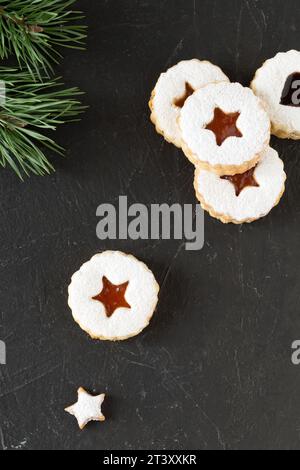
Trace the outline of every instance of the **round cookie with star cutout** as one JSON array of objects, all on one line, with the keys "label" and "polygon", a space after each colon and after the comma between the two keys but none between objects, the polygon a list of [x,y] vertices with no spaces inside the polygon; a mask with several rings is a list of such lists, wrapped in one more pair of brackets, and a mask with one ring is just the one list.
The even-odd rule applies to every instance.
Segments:
[{"label": "round cookie with star cutout", "polygon": [[224,223],[232,223],[239,224],[247,222],[252,222],[268,214],[274,206],[278,204],[284,192],[286,176],[283,163],[274,149],[269,147],[264,153],[256,166],[242,174],[220,176],[216,174],[200,168],[196,168],[194,183],[197,198],[200,202],[204,210],[208,211],[211,216],[220,220]]},{"label": "round cookie with star cutout", "polygon": [[158,300],[159,286],[153,274],[146,265],[133,256],[117,251],[105,251],[94,256],[79,269],[72,277],[68,290],[68,303],[72,311],[73,317],[80,327],[89,334],[92,338],[97,339],[114,341],[127,339],[138,334],[148,325],[155,310]]},{"label": "round cookie with star cutout", "polygon": [[208,85],[198,90],[186,100],[179,117],[179,124],[181,129],[182,149],[191,162],[204,169],[223,175],[232,175],[244,172],[251,168],[258,162],[260,155],[268,146],[270,139],[270,120],[259,98],[255,96],[251,89],[244,87],[238,83],[219,83]]},{"label": "round cookie with star cutout", "polygon": [[300,139],[300,52],[295,50],[291,50],[283,53],[278,53],[275,57],[268,59],[256,73],[251,85],[252,91],[264,101],[272,123],[272,133],[280,138],[287,138],[296,140]]},{"label": "round cookie with star cutout", "polygon": [[164,136],[165,140],[180,148],[181,146],[181,134],[178,122],[180,111],[184,104],[186,99],[196,90],[208,84],[223,81],[229,82],[228,78],[219,67],[205,60],[192,59],[180,62],[163,73],[160,76],[151,95],[149,105],[151,112],[151,121],[155,126],[158,133]]}]

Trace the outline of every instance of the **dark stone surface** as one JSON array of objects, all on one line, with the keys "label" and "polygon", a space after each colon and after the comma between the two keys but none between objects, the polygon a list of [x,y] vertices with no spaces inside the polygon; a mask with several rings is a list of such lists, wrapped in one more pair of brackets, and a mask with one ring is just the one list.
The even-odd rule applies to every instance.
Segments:
[{"label": "dark stone surface", "polygon": [[[300,368],[291,365],[291,342],[300,338],[299,290],[300,284],[300,182],[299,143],[273,139],[272,143],[284,159],[288,176],[287,190],[280,205],[261,221],[243,226],[224,225],[206,215],[205,248],[198,252],[186,252],[181,241],[140,241],[100,242],[96,237],[96,207],[103,202],[117,202],[118,196],[125,193],[131,202],[195,203],[192,167],[179,150],[163,141],[149,122],[148,99],[159,73],[184,58],[205,58],[220,65],[232,80],[248,84],[258,66],[277,52],[300,47],[300,12],[298,0],[222,1],[85,0],[77,3],[87,14],[89,36],[87,52],[68,51],[59,71],[68,85],[78,85],[87,92],[85,102],[91,106],[81,123],[67,126],[56,133],[67,149],[67,159],[54,158],[58,172],[47,178],[33,177],[22,183],[8,170],[0,171],[1,215],[1,281],[0,338],[7,342],[7,366],[0,366],[0,448],[63,449],[164,449],[300,449]],[[73,321],[67,303],[67,287],[72,273],[96,252],[107,248],[120,249],[135,254],[151,267],[162,287],[158,311],[150,327],[137,338],[117,344],[92,341]],[[99,393],[105,391],[110,395],[105,408],[109,418],[105,424],[93,423],[80,433],[74,419],[64,412],[64,407],[74,402],[79,385]]]}]

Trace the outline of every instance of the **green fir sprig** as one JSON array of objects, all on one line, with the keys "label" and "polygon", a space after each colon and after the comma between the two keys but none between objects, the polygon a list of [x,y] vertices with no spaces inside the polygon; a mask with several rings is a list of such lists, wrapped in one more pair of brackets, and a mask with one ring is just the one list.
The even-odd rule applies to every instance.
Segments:
[{"label": "green fir sprig", "polygon": [[21,69],[25,65],[30,73],[41,79],[41,75],[40,70],[43,70],[43,74],[47,76],[52,72],[52,62],[57,63],[60,56],[59,47],[82,48],[86,34],[86,27],[78,23],[83,17],[82,13],[71,9],[72,6],[76,0],[0,0],[0,58],[4,59],[8,58],[11,54],[15,54]]},{"label": "green fir sprig", "polygon": [[53,167],[43,152],[43,148],[47,148],[63,155],[63,148],[50,138],[48,131],[55,130],[57,126],[71,120],[77,120],[76,118],[85,108],[77,98],[82,92],[77,88],[63,88],[59,78],[55,79],[45,79],[41,82],[33,81],[31,73],[27,71],[21,71],[0,66],[1,89],[0,98],[0,163],[2,167],[10,166],[20,178],[31,173],[38,175],[43,175],[53,171]]}]

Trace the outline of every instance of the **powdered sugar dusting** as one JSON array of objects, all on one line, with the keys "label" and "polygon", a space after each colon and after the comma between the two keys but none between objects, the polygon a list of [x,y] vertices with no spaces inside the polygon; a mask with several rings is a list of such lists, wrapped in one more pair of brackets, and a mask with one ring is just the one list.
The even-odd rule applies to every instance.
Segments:
[{"label": "powdered sugar dusting", "polygon": [[212,208],[215,213],[237,221],[243,221],[249,219],[256,219],[267,214],[277,202],[283,190],[286,177],[283,164],[276,151],[269,147],[262,156],[260,161],[254,171],[254,177],[260,187],[247,187],[243,189],[239,196],[236,196],[234,186],[230,181],[222,179],[214,173],[198,169],[195,175],[195,186],[198,194],[204,203]]},{"label": "powdered sugar dusting", "polygon": [[174,105],[174,101],[184,95],[186,83],[196,90],[212,82],[229,81],[229,80],[220,68],[207,61],[202,61],[195,59],[180,62],[161,75],[154,89],[154,96],[152,102],[153,119],[164,134],[167,139],[175,143],[180,144],[180,130],[178,124],[178,119],[180,112],[180,108]]},{"label": "powdered sugar dusting", "polygon": [[257,71],[251,86],[254,92],[264,101],[271,120],[274,127],[291,134],[296,133],[300,134],[300,111],[298,107],[286,106],[280,104],[282,94],[287,78],[292,74],[296,72],[300,72],[300,51],[292,50],[284,53],[279,53],[273,58],[266,61],[261,68]]},{"label": "powdered sugar dusting", "polygon": [[65,411],[72,415],[76,417],[78,424],[81,429],[90,421],[104,421],[105,419],[101,409],[102,404],[105,398],[105,394],[101,394],[96,396],[93,396],[88,393],[81,387],[78,390],[78,401],[73,405],[65,409]]},{"label": "powdered sugar dusting", "polygon": [[[152,273],[146,265],[132,256],[116,251],[107,251],[96,255],[86,263],[73,275],[69,290],[69,305],[76,322],[93,337],[104,339],[124,339],[137,334],[147,326],[157,304],[159,287]],[[124,298],[132,308],[119,308],[108,318],[103,304],[92,299],[102,290],[102,279],[104,275],[115,286],[129,281]]]},{"label": "powdered sugar dusting", "polygon": [[[238,166],[250,161],[258,154],[264,150],[270,139],[270,121],[259,100],[250,89],[236,83],[220,83],[218,84],[211,84],[195,92],[192,96],[188,98],[181,112],[179,121],[182,133],[182,139],[195,159],[195,164],[203,162],[213,166],[218,165],[227,166],[234,165]],[[214,119],[214,111],[217,107],[226,113],[232,113],[239,112],[240,114],[236,124],[243,137],[228,137],[221,146],[217,145],[215,134],[204,128]]]}]

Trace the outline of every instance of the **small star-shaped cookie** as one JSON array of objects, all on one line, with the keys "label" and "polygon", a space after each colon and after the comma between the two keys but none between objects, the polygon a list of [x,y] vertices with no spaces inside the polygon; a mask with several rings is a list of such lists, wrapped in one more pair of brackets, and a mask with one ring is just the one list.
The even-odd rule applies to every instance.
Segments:
[{"label": "small star-shaped cookie", "polygon": [[78,396],[78,401],[70,407],[65,408],[65,411],[76,417],[80,429],[84,428],[88,422],[93,421],[105,421],[105,418],[101,410],[101,406],[105,398],[105,394],[101,394],[96,396],[92,396],[81,387],[77,390]]}]

